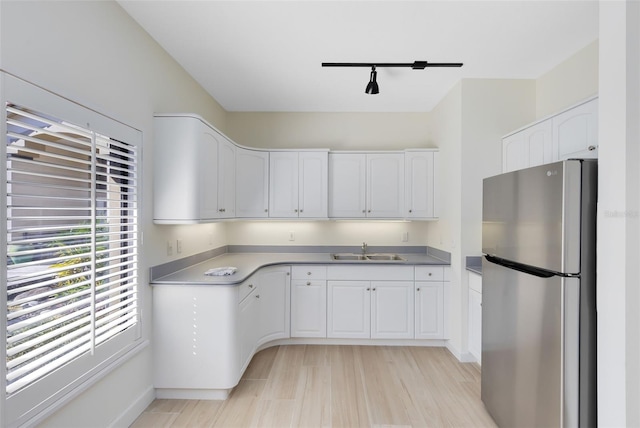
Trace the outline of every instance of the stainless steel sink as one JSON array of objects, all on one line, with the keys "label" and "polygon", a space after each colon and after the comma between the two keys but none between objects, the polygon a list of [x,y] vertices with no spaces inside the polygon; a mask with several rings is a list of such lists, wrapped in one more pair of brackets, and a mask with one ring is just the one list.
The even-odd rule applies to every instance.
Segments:
[{"label": "stainless steel sink", "polygon": [[404,261],[405,259],[396,254],[367,254],[367,255],[351,253],[341,253],[339,254],[332,254],[331,256],[334,260],[351,261]]},{"label": "stainless steel sink", "polygon": [[332,258],[335,260],[345,260],[349,261],[358,260],[367,260],[366,256],[359,254],[346,254],[342,253],[344,254],[332,254]]},{"label": "stainless steel sink", "polygon": [[372,260],[387,260],[404,261],[405,259],[396,254],[370,254],[366,255],[367,259]]}]

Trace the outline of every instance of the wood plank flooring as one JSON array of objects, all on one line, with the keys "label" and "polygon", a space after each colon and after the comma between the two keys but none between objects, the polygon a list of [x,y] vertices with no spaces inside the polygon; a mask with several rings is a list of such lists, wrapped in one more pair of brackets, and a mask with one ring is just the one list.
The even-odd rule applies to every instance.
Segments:
[{"label": "wood plank flooring", "polygon": [[423,427],[496,427],[480,401],[480,368],[474,364],[461,364],[444,348],[426,347],[288,345],[265,349],[254,356],[241,381],[226,401],[172,400],[156,399],[135,421],[131,428],[162,427]]}]

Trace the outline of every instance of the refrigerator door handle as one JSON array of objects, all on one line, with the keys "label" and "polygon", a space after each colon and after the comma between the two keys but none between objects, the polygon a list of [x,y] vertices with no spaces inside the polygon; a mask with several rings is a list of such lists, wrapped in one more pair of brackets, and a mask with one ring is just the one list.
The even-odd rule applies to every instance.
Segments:
[{"label": "refrigerator door handle", "polygon": [[489,255],[484,255],[487,261],[507,268],[512,269],[532,275],[542,278],[549,278],[555,276],[565,276],[564,274],[520,263],[498,257]]}]

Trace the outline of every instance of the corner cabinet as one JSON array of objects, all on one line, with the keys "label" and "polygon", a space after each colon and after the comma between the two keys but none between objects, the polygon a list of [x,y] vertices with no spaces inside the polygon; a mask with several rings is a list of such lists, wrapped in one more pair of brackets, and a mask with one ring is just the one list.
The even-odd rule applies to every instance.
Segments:
[{"label": "corner cabinet", "polygon": [[235,217],[235,145],[198,117],[182,115],[159,115],[154,118],[154,218],[154,222],[172,224],[205,222]]},{"label": "corner cabinet", "polygon": [[236,218],[263,218],[268,217],[269,211],[269,152],[247,149],[238,147],[236,153],[236,194],[235,198],[236,206]]},{"label": "corner cabinet", "polygon": [[515,132],[504,137],[502,142],[503,172],[507,172],[572,158],[598,158],[598,98],[592,98],[547,118],[531,124]]}]

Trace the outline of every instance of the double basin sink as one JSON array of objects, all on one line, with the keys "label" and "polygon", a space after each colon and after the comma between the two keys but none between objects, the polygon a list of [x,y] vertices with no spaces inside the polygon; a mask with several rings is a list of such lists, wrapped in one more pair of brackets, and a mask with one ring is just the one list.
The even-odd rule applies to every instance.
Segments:
[{"label": "double basin sink", "polygon": [[396,254],[380,254],[376,253],[368,254],[346,253],[340,253],[338,254],[331,254],[332,260],[351,261],[405,261],[405,259]]}]

